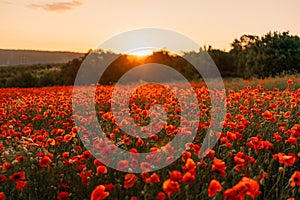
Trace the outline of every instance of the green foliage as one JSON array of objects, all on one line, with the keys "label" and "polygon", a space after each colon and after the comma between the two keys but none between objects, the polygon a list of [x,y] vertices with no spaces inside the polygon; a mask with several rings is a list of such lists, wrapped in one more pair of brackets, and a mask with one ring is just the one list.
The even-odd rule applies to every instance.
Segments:
[{"label": "green foliage", "polygon": [[62,79],[62,84],[65,85],[72,85],[74,82],[78,71],[82,62],[82,59],[77,59],[77,58],[72,60],[63,66],[61,71],[60,75]]},{"label": "green foliage", "polygon": [[244,35],[238,40],[236,38],[232,44],[232,49],[230,52],[234,57],[234,64],[237,68],[237,73],[243,77],[248,78],[254,76],[261,78],[271,76],[273,77],[287,71],[300,72],[300,38],[297,36],[293,36],[288,33],[290,32],[277,33],[279,32],[270,32],[260,38],[258,36],[248,35]]},{"label": "green foliage", "polygon": [[36,78],[38,77],[34,76],[31,72],[22,71],[24,72],[18,72],[13,75],[12,79],[9,79],[6,84],[9,87],[25,87],[23,88],[30,87],[35,87],[38,79]]},{"label": "green foliage", "polygon": [[223,78],[224,77],[235,77],[238,75],[237,72],[236,66],[234,64],[234,56],[231,54],[227,52],[219,50],[220,49],[209,49],[209,51],[208,52],[211,57],[215,63],[219,70]]},{"label": "green foliage", "polygon": [[39,78],[39,82],[38,85],[41,86],[47,86],[62,85],[62,82],[60,78],[59,79],[60,75],[60,72],[54,71],[50,72],[48,72],[44,74]]},{"label": "green foliage", "polygon": [[60,77],[61,64],[51,64],[46,65],[41,65],[21,66],[1,67],[0,70],[0,87],[37,87],[57,85],[61,85],[62,81]]}]

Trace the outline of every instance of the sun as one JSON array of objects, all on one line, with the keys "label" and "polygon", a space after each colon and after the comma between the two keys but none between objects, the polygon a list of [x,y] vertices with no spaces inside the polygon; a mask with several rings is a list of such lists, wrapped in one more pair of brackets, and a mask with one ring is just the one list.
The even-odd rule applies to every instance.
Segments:
[{"label": "sun", "polygon": [[141,56],[141,57],[144,56],[148,56],[153,54],[153,50],[151,49],[137,49],[132,51],[131,51],[127,53],[128,55]]}]

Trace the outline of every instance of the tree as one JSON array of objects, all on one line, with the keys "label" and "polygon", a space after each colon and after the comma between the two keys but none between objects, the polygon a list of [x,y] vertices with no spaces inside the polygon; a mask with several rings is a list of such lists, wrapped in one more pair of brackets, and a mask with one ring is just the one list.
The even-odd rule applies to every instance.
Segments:
[{"label": "tree", "polygon": [[237,76],[237,70],[235,66],[234,64],[233,66],[234,61],[233,59],[234,57],[228,52],[217,49],[209,48],[209,50],[208,52],[211,57],[215,63],[219,70],[222,76],[225,77],[225,76],[229,77]]},{"label": "tree", "polygon": [[35,87],[38,81],[37,77],[32,74],[31,72],[24,71],[22,72],[18,72],[13,75],[12,78],[7,81],[7,87]]},{"label": "tree", "polygon": [[63,66],[61,71],[60,76],[61,77],[63,81],[62,81],[64,85],[73,85],[78,71],[81,65],[83,58],[77,59],[79,58],[75,58]]},{"label": "tree", "polygon": [[277,32],[270,32],[260,38],[258,36],[248,35],[243,35],[239,40],[235,39],[233,43],[231,44],[232,48],[230,52],[234,57],[234,65],[236,66],[238,74],[244,78],[248,78],[252,76],[256,76],[260,78],[271,76],[275,76],[285,71],[293,71],[300,72],[300,40],[298,36],[293,36],[286,32],[281,33]]}]

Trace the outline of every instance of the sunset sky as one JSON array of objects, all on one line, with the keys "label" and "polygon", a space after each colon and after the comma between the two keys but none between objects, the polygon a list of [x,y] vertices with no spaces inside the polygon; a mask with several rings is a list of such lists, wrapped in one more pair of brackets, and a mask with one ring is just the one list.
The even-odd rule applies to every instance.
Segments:
[{"label": "sunset sky", "polygon": [[231,41],[243,34],[253,34],[261,36],[269,31],[284,31],[289,30],[292,35],[300,35],[300,0],[280,1],[269,0],[259,1],[252,1],[230,0],[225,1],[209,0],[165,1],[117,0],[6,0],[0,0],[0,49],[26,49],[49,50],[60,50],[86,52],[113,36],[120,33],[140,28],[160,28],[169,29],[183,34],[189,37],[200,45],[211,45],[215,48],[225,49],[229,50]]}]

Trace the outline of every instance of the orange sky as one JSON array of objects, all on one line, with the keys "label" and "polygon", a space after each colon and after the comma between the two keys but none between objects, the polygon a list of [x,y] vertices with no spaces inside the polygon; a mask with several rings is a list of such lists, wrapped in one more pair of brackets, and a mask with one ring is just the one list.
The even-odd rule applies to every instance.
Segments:
[{"label": "orange sky", "polygon": [[261,35],[270,31],[284,31],[289,30],[291,34],[300,35],[300,0],[281,1],[267,0],[262,1],[220,0],[206,0],[168,1],[112,0],[0,0],[0,48],[5,49],[63,50],[85,52],[89,49],[94,48],[111,37],[122,32],[140,28],[164,28],[179,32],[191,38],[201,46],[210,44],[215,48],[226,49],[228,50],[233,39],[239,37],[245,33],[250,34]]}]

